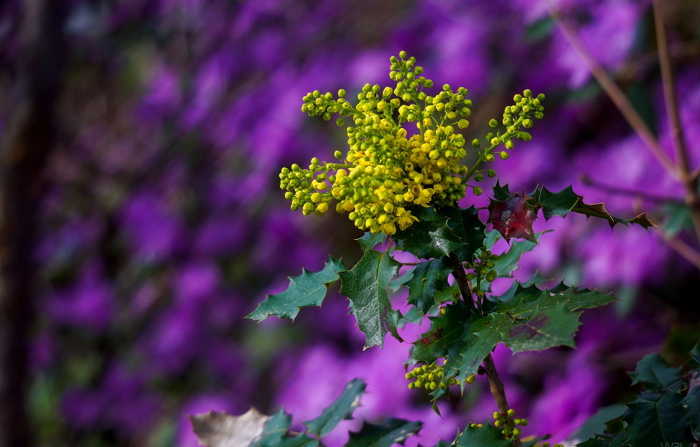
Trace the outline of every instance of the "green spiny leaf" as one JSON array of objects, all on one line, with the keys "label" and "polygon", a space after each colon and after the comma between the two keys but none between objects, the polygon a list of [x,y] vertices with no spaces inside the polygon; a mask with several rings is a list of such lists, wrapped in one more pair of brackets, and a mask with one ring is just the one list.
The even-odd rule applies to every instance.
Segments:
[{"label": "green spiny leaf", "polygon": [[309,432],[317,435],[320,437],[324,437],[334,429],[341,420],[350,418],[353,412],[360,405],[360,397],[363,393],[365,389],[365,383],[360,379],[352,379],[345,387],[341,394],[329,407],[325,408],[320,416],[310,421],[304,422]]},{"label": "green spiny leaf", "polygon": [[452,268],[447,264],[443,258],[427,261],[418,264],[413,272],[413,276],[411,280],[406,283],[409,289],[408,303],[416,307],[424,314],[428,313],[429,309],[435,304],[434,296],[436,292],[449,287],[447,280]]},{"label": "green spiny leaf", "polygon": [[509,191],[508,184],[501,186],[500,184],[498,180],[497,180],[496,184],[493,188],[493,195],[496,200],[505,201],[512,197],[513,194]]},{"label": "green spiny leaf", "polygon": [[411,436],[418,433],[422,426],[422,422],[413,422],[401,419],[389,418],[382,423],[377,425],[365,422],[359,432],[350,432],[350,438],[345,447],[390,447],[396,443],[403,444],[406,439]]},{"label": "green spiny leaf", "polygon": [[414,277],[414,273],[415,267],[411,267],[407,269],[402,275],[392,279],[389,283],[388,288],[393,292],[397,292],[402,286],[410,281]]},{"label": "green spiny leaf", "polygon": [[367,250],[363,258],[350,270],[339,272],[342,282],[340,292],[349,298],[351,302],[351,307],[360,328],[366,335],[366,348],[377,346],[381,347],[386,333],[391,332],[397,339],[401,340],[398,334],[395,323],[398,319],[397,311],[393,310],[387,294],[387,287],[389,282],[397,273],[400,265],[387,254],[373,250]]},{"label": "green spiny leaf", "polygon": [[431,207],[427,209],[421,209],[416,216],[420,220],[406,230],[397,232],[393,237],[396,242],[399,249],[410,252],[418,258],[423,259],[437,258],[448,255],[465,244],[465,242],[459,239],[448,225],[446,217],[437,214]]},{"label": "green spiny leaf", "polygon": [[511,441],[504,438],[499,429],[492,426],[486,421],[481,428],[474,428],[469,425],[460,436],[456,446],[459,447],[512,447]]},{"label": "green spiny leaf", "polygon": [[314,273],[310,273],[302,268],[302,275],[290,279],[290,284],[286,290],[280,294],[270,295],[260,304],[254,312],[246,317],[260,321],[272,315],[282,318],[288,318],[295,319],[301,307],[320,306],[325,298],[329,284],[335,282],[338,278],[338,272],[345,270],[340,260],[336,260],[331,257],[322,270]]},{"label": "green spiny leaf", "polygon": [[[541,350],[563,345],[574,346],[573,336],[579,325],[579,309],[595,307],[606,304],[614,300],[611,295],[598,293],[587,289],[565,288],[560,287],[556,290],[540,290],[532,285],[515,294],[509,301],[498,301],[492,312],[487,315],[461,319],[463,335],[457,336],[460,327],[457,321],[440,320],[440,325],[435,325],[425,337],[437,338],[429,345],[434,351],[419,350],[417,344],[415,351],[430,353],[442,358],[446,349],[449,353],[445,366],[445,376],[453,375],[459,370],[459,379],[463,381],[468,376],[477,372],[479,366],[483,359],[494,347],[503,342],[515,352],[530,350]],[[441,325],[443,331],[451,336],[443,341],[436,336]],[[448,316],[452,306],[448,305],[446,308]]]},{"label": "green spiny leaf", "polygon": [[681,406],[682,394],[670,392],[652,397],[640,398],[628,404],[629,410],[624,419],[628,424],[626,435],[626,442],[633,446],[649,446],[670,445],[684,440],[684,433],[688,426],[688,422],[684,420],[683,410]]},{"label": "green spiny leaf", "polygon": [[367,250],[372,249],[378,244],[384,243],[386,241],[387,235],[381,232],[374,234],[370,232],[366,232],[363,236],[357,239],[360,245],[362,250],[366,252]]},{"label": "green spiny leaf", "polygon": [[637,364],[636,371],[628,373],[633,380],[632,385],[641,383],[647,392],[660,392],[677,384],[680,379],[680,374],[681,368],[672,368],[662,359],[658,353],[654,353],[644,356]]},{"label": "green spiny leaf", "polygon": [[422,335],[420,339],[415,342],[411,355],[411,359],[416,362],[433,363],[437,358],[446,357],[452,345],[456,343],[461,346],[462,341],[466,335],[470,324],[479,317],[476,310],[472,307],[468,306],[464,301],[460,300],[455,303],[445,307],[445,313],[439,316],[430,318],[431,322],[431,327],[429,331]]},{"label": "green spiny leaf", "polygon": [[590,205],[583,203],[583,197],[575,193],[571,186],[555,193],[550,192],[543,186],[534,191],[530,196],[532,200],[538,203],[541,207],[546,220],[554,216],[566,217],[569,212],[576,212],[591,217],[596,217],[604,219],[608,221],[611,227],[618,223],[626,225],[631,224],[638,224],[644,228],[655,227],[656,225],[648,219],[644,212],[631,219],[623,219],[612,216],[605,208],[604,203],[590,204]]},{"label": "green spiny leaf", "polygon": [[251,447],[267,447],[276,445],[281,442],[287,433],[291,424],[292,417],[281,408],[280,410],[271,417],[264,425],[263,431],[258,440],[251,445]]},{"label": "green spiny leaf", "polygon": [[[512,277],[512,272],[519,268],[519,261],[523,254],[532,250],[537,244],[527,240],[519,240],[512,243],[508,251],[500,255],[493,261],[494,265],[493,269],[496,273],[498,278],[507,278]],[[498,231],[489,231],[487,234],[487,242],[485,245],[490,249],[502,237]],[[490,291],[491,283],[483,278],[480,284],[481,289],[486,292]],[[539,243],[539,239],[544,232],[535,233],[535,238]]]},{"label": "green spiny leaf", "polygon": [[467,209],[461,209],[454,207],[445,209],[443,213],[448,219],[448,224],[456,238],[465,244],[454,251],[460,261],[471,261],[474,252],[482,246],[485,236],[485,225],[478,217],[478,210],[473,206]]}]

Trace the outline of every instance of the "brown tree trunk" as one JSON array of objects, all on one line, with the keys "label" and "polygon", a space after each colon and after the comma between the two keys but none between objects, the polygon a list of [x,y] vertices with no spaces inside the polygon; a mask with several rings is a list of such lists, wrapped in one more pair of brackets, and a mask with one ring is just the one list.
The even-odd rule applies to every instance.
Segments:
[{"label": "brown tree trunk", "polygon": [[63,63],[63,27],[65,20],[65,2],[53,0],[26,0],[24,4],[21,43],[22,48],[17,75],[14,97],[4,99],[12,102],[14,111],[0,145],[0,447],[23,447],[32,444],[26,409],[28,377],[28,352],[30,332],[34,321],[34,305],[36,270],[33,255],[37,238],[37,218],[42,192],[41,175],[54,140],[53,110],[62,83]]}]

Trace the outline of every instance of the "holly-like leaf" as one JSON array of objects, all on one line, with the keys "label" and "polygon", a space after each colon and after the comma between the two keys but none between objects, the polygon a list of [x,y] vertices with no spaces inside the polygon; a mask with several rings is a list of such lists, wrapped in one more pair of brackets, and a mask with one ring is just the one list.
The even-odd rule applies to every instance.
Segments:
[{"label": "holly-like leaf", "polygon": [[366,232],[363,236],[357,239],[363,251],[368,251],[366,250],[372,249],[378,244],[384,243],[386,241],[387,235],[381,232],[374,234],[370,232]]},{"label": "holly-like leaf", "polygon": [[460,436],[456,444],[457,447],[511,447],[512,445],[511,441],[505,439],[501,433],[501,430],[490,425],[487,420],[482,427],[473,427],[469,424]]},{"label": "holly-like leaf", "polygon": [[398,248],[411,253],[419,259],[426,259],[437,258],[448,255],[466,243],[458,238],[447,224],[448,218],[437,214],[432,208],[420,209],[416,216],[419,220],[406,230],[397,232],[393,237],[396,242]]},{"label": "holly-like leaf", "polygon": [[455,344],[461,346],[471,323],[481,317],[475,308],[468,306],[464,301],[460,300],[445,307],[445,313],[439,316],[430,318],[431,322],[431,328],[418,340],[414,344],[411,355],[411,359],[416,362],[421,362],[430,363],[441,357],[446,357],[451,347]]},{"label": "holly-like leaf", "polygon": [[254,312],[246,317],[260,321],[272,315],[282,318],[289,318],[294,319],[298,314],[301,307],[320,306],[326,296],[328,285],[339,279],[338,272],[345,270],[342,262],[331,257],[322,270],[311,274],[303,268],[301,276],[290,278],[290,284],[286,290],[280,294],[270,295],[260,304]]},{"label": "holly-like leaf", "polygon": [[345,387],[341,394],[330,406],[323,410],[322,414],[313,420],[304,422],[309,432],[315,434],[320,437],[326,436],[343,419],[350,419],[353,412],[360,404],[360,397],[364,392],[366,385],[361,379],[352,379]]},{"label": "holly-like leaf", "polygon": [[628,404],[629,410],[624,419],[628,425],[626,432],[626,442],[633,446],[646,446],[673,445],[684,440],[684,434],[688,426],[688,422],[684,420],[683,410],[681,406],[682,394],[670,392],[664,394],[640,398]]},{"label": "holly-like leaf", "polygon": [[[537,245],[540,237],[544,232],[534,234],[536,242],[528,240],[516,241],[512,243],[508,251],[499,255],[499,257],[491,261],[495,264],[492,270],[496,271],[497,278],[508,278],[512,276],[512,272],[519,268],[519,261],[523,254],[532,250]],[[484,244],[489,250],[497,241],[501,239],[500,233],[496,230],[487,232]],[[491,283],[484,278],[480,283],[480,288],[486,292],[490,291]]]},{"label": "holly-like leaf", "polygon": [[397,443],[403,445],[405,440],[409,437],[418,433],[422,426],[422,422],[413,422],[401,419],[389,418],[382,423],[377,425],[365,422],[359,432],[350,432],[350,438],[345,447],[390,447]]},{"label": "holly-like leaf", "polygon": [[443,214],[448,218],[448,225],[457,239],[463,242],[463,245],[454,251],[460,261],[471,261],[474,252],[480,248],[484,242],[486,225],[478,218],[478,210],[473,206],[467,209],[460,209],[455,207],[451,207],[443,210]]},{"label": "holly-like leaf", "polygon": [[444,371],[446,378],[457,374],[461,381],[468,376],[476,373],[483,359],[500,343],[504,343],[515,352],[530,350],[542,350],[557,346],[574,346],[573,336],[579,327],[579,310],[607,304],[615,299],[609,294],[603,294],[593,291],[560,285],[550,290],[541,290],[531,285],[518,290],[507,302],[498,300],[488,314],[482,315],[466,305],[463,301],[447,305],[445,314],[431,319],[431,329],[413,345],[412,360],[430,363],[441,357],[446,357]]},{"label": "holly-like leaf", "polygon": [[452,268],[445,262],[444,258],[422,262],[416,266],[411,280],[406,283],[409,289],[408,303],[416,307],[424,314],[428,313],[429,309],[435,304],[434,296],[436,292],[449,287],[447,280]]},{"label": "holly-like leaf", "polygon": [[635,371],[628,373],[633,380],[632,385],[641,383],[647,392],[660,392],[677,384],[680,379],[681,368],[672,368],[662,359],[658,353],[653,353],[645,356],[638,363]]},{"label": "holly-like leaf", "polygon": [[493,195],[496,200],[501,201],[505,201],[512,197],[512,194],[509,189],[508,184],[504,185],[500,185],[500,183],[497,179],[496,185],[493,188]]},{"label": "holly-like leaf", "polygon": [[407,268],[403,274],[397,277],[392,279],[389,283],[388,288],[393,292],[397,292],[401,287],[407,283],[413,278],[414,274],[415,267]]},{"label": "holly-like leaf", "polygon": [[570,211],[585,215],[589,217],[596,217],[604,219],[612,226],[618,223],[626,225],[631,224],[638,224],[644,228],[655,227],[656,225],[648,219],[644,212],[631,219],[623,219],[612,216],[605,208],[604,203],[590,204],[590,205],[583,203],[583,197],[575,193],[572,187],[570,186],[556,193],[551,192],[543,186],[535,190],[529,197],[541,207],[546,220],[554,216],[566,217]]},{"label": "holly-like leaf", "polygon": [[507,241],[512,237],[525,239],[536,244],[537,242],[532,226],[537,216],[537,208],[529,203],[526,195],[516,194],[506,200],[496,200],[492,199],[488,207],[489,214],[488,223],[493,225],[494,230],[498,231]]},{"label": "holly-like leaf", "polygon": [[263,434],[264,427],[271,417],[260,413],[256,408],[252,408],[241,416],[233,416],[225,412],[216,412],[212,411],[208,413],[189,416],[193,429],[201,444],[210,447],[223,447],[235,445],[242,447],[248,447]]},{"label": "holly-like leaf", "polygon": [[339,272],[340,277],[342,282],[340,292],[350,299],[352,311],[355,316],[360,328],[366,335],[365,348],[376,346],[382,347],[385,334],[389,332],[400,341],[396,326],[400,317],[397,311],[393,310],[387,294],[387,287],[390,281],[397,273],[400,265],[387,254],[373,250],[368,250],[363,257],[351,270]]}]

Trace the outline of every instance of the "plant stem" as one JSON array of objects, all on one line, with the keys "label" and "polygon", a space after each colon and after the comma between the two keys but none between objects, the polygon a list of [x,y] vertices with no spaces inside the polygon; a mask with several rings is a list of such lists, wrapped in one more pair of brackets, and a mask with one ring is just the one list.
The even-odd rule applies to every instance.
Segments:
[{"label": "plant stem", "polygon": [[659,9],[658,0],[653,0],[653,8],[659,61],[669,130],[676,158],[677,176],[682,183],[686,190],[685,199],[686,205],[691,209],[691,217],[697,239],[700,240],[700,204],[697,193],[698,179],[691,171],[687,148],[679,115],[678,105],[674,82],[665,29]]},{"label": "plant stem", "polygon": [[[491,392],[495,399],[500,413],[505,415],[509,408],[503,383],[501,382],[490,352],[483,361],[484,370],[489,382]],[[449,259],[453,272],[454,277],[458,284],[461,293],[465,301],[470,301],[478,308],[473,300],[473,295],[468,281],[461,263],[455,254],[451,252]],[[514,447],[522,447],[521,441],[517,439],[512,441]]]},{"label": "plant stem", "polygon": [[[505,415],[509,408],[505,392],[504,386],[499,376],[494,363],[491,353],[489,353],[483,361],[484,370],[489,382],[490,390],[496,401],[499,412]],[[522,444],[519,439],[513,440],[513,447],[522,447]]]},{"label": "plant stem", "polygon": [[458,285],[461,294],[463,298],[466,302],[471,303],[476,307],[478,307],[474,301],[474,297],[470,286],[461,263],[455,254],[452,252],[448,258],[450,262],[452,269],[453,275]]},{"label": "plant stem", "polygon": [[663,167],[672,175],[677,178],[677,171],[673,163],[663,149],[654,135],[630,103],[626,96],[590,53],[574,30],[565,23],[551,4],[549,0],[544,0],[552,17],[568,42],[584,61],[591,73],[630,125],[644,142]]}]

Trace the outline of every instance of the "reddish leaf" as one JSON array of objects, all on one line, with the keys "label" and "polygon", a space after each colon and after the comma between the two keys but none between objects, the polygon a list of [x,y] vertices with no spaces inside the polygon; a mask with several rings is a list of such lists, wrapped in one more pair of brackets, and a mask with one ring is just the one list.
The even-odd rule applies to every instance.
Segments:
[{"label": "reddish leaf", "polygon": [[489,213],[488,223],[492,224],[494,229],[498,231],[507,241],[512,237],[521,238],[537,243],[532,226],[537,216],[537,208],[527,203],[528,197],[520,194],[516,194],[505,201],[495,200],[492,199],[488,207]]}]

